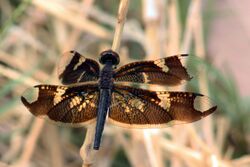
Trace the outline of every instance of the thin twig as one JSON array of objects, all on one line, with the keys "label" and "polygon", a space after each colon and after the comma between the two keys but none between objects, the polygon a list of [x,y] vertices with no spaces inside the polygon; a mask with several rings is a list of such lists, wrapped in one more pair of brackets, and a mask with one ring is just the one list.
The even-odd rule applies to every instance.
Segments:
[{"label": "thin twig", "polygon": [[157,56],[160,56],[161,49],[159,43],[160,43],[159,34],[159,16],[160,14],[158,10],[157,1],[151,0],[144,0],[142,6],[143,4],[143,17],[145,26],[146,44],[146,51],[147,59],[154,59],[156,55]]},{"label": "thin twig", "polygon": [[169,1],[168,13],[169,21],[169,28],[167,36],[168,37],[168,41],[166,50],[167,56],[173,55],[179,53],[180,46],[181,26],[179,18],[179,14],[178,1],[176,0],[173,0]]},{"label": "thin twig", "polygon": [[49,154],[48,155],[50,156],[51,166],[58,167],[64,167],[64,162],[63,153],[61,145],[62,144],[60,140],[57,139],[60,139],[57,127],[56,126],[51,124],[47,124],[43,134],[43,136],[45,140],[46,146],[48,150]]},{"label": "thin twig", "polygon": [[[10,79],[13,79],[14,80],[22,78],[24,76],[21,73],[14,70],[10,68],[2,66],[1,64],[0,67],[0,73],[4,76]],[[30,86],[37,85],[39,82],[38,81],[33,79],[34,78],[28,78],[28,77],[24,79],[23,82],[26,85]]]},{"label": "thin twig", "polygon": [[97,24],[87,19],[83,19],[82,16],[80,16],[75,13],[65,9],[67,9],[68,8],[54,1],[37,0],[33,0],[32,3],[36,6],[42,9],[46,12],[53,15],[58,18],[69,23],[77,28],[78,28],[89,33],[101,38],[108,39],[110,38],[110,32],[105,29]]},{"label": "thin twig", "polygon": [[[197,0],[196,3],[197,7],[196,14],[196,18],[197,20],[194,29],[194,35],[195,51],[197,56],[203,58],[205,57],[205,51],[203,30],[202,23],[203,25],[202,21],[200,11],[201,13],[201,0]],[[214,151],[218,148],[213,146],[215,146],[214,141],[213,127],[212,122],[212,118],[211,116],[204,119],[203,128],[204,134],[206,141],[210,146],[210,150],[213,151]],[[199,84],[199,86],[201,90],[201,92],[205,92],[203,93],[207,95],[209,94],[208,86],[207,83],[208,83],[206,71],[205,71],[203,67],[200,71]],[[210,107],[205,105],[207,104],[202,104],[203,106],[201,107],[206,108]]]},{"label": "thin twig", "polygon": [[192,35],[193,26],[194,22],[195,18],[194,20],[195,5],[195,1],[192,1],[189,7],[188,12],[186,24],[184,28],[185,28],[184,36],[183,39],[181,48],[181,52],[184,53],[189,53],[191,49]]},{"label": "thin twig", "polygon": [[[94,141],[95,127],[96,123],[93,124],[88,127],[86,137],[82,146],[80,150],[80,154],[83,160],[83,167],[92,166],[96,152],[96,151],[92,149],[93,139]],[[117,22],[115,30],[112,48],[112,50],[117,52],[120,46],[120,44],[123,28],[126,20],[126,16],[128,9],[129,4],[129,0],[121,0],[120,3],[118,13]]]},{"label": "thin twig", "polygon": [[[162,48],[161,42],[163,42],[160,34],[163,34],[162,30],[166,28],[164,27],[160,28],[164,17],[159,17],[161,16],[161,12],[165,12],[162,7],[166,5],[164,4],[160,4],[164,2],[150,0],[146,0],[144,1],[143,2],[143,17],[145,26],[146,46],[149,46],[145,49],[147,50],[147,55],[146,59],[155,59],[160,57],[161,56]],[[145,159],[143,163],[145,167],[148,163],[148,166],[153,167],[162,167],[163,165],[161,150],[156,142],[158,142],[159,134],[159,133],[152,134],[152,130],[148,130],[146,129],[139,133],[142,141],[143,141],[143,147],[145,147]],[[140,164],[141,159],[137,158],[137,164]],[[133,141],[137,146],[138,144],[138,140],[133,140]],[[136,165],[139,166],[141,165]]]},{"label": "thin twig", "polygon": [[27,138],[24,145],[23,153],[22,153],[20,158],[16,164],[13,166],[27,166],[33,153],[36,146],[36,143],[41,131],[44,124],[44,120],[42,119],[35,119],[35,121]]},{"label": "thin twig", "polygon": [[92,166],[93,162],[94,162],[94,158],[96,154],[97,151],[95,150],[93,150],[93,144],[95,133],[95,127],[96,123],[93,124],[88,126],[86,136],[84,140],[84,142],[80,150],[80,155],[83,161],[83,163],[82,167],[85,167]]},{"label": "thin twig", "polygon": [[112,50],[117,52],[120,46],[121,38],[123,30],[124,25],[126,20],[126,17],[128,9],[129,4],[129,0],[121,0],[120,2],[118,14],[116,27],[115,30],[114,38],[113,39]]}]

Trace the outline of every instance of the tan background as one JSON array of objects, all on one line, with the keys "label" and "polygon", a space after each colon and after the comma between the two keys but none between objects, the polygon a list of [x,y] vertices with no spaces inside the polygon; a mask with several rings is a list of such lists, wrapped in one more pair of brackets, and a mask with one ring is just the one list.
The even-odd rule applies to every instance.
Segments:
[{"label": "tan background", "polygon": [[234,77],[240,91],[240,94],[244,96],[250,95],[250,79],[249,75],[250,71],[250,24],[250,0],[243,0],[239,1],[235,0],[218,0],[214,2],[214,10],[216,17],[213,17],[213,21],[210,30],[208,50],[209,55],[212,56],[217,67],[223,71],[231,72]]}]

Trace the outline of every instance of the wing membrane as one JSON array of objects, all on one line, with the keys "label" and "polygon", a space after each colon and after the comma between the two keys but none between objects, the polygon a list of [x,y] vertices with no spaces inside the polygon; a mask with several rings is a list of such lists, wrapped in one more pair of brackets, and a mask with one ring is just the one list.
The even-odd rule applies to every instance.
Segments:
[{"label": "wing membrane", "polygon": [[67,84],[66,85],[79,82],[95,81],[98,80],[100,69],[99,64],[95,61],[91,59],[86,58],[75,51],[72,51],[64,53],[58,65],[58,72],[59,78],[63,84]]},{"label": "wing membrane", "polygon": [[95,90],[97,90],[97,86],[93,84],[83,84],[79,86],[66,86],[44,85],[38,85],[31,88],[27,90],[21,98],[23,103],[29,110],[33,115],[40,117],[47,117],[51,120],[60,123],[69,124],[73,126],[80,126],[95,120],[97,113],[97,104],[99,96],[99,92]]},{"label": "wing membrane", "polygon": [[185,54],[181,54],[183,55],[169,57],[156,60],[157,61],[143,61],[131,63],[123,66],[116,70],[114,76],[115,81],[142,83],[155,84],[171,86],[174,86],[180,84],[184,80],[190,80],[191,78],[184,67],[183,67],[181,63],[180,58],[184,56],[188,56]]},{"label": "wing membrane", "polygon": [[[212,113],[216,110],[216,106],[212,105],[208,98],[200,94],[185,92],[173,92],[161,91],[157,92],[120,85],[115,85],[115,91],[113,92],[111,105],[109,113],[109,121],[117,125],[128,128],[149,128],[164,127],[177,124],[183,123],[187,123],[196,121]],[[203,104],[207,104],[206,109],[202,108]]]}]

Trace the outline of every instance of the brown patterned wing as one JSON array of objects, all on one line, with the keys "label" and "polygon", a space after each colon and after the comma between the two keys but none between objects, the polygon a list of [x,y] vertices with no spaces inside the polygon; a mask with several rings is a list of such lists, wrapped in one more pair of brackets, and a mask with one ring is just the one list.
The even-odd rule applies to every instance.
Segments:
[{"label": "brown patterned wing", "polygon": [[[217,107],[211,103],[207,97],[200,94],[185,92],[169,92],[163,91],[157,92],[141,89],[126,86],[116,85],[114,91],[112,95],[112,99],[111,106],[109,112],[109,118],[110,122],[122,127],[129,128],[156,128],[169,126],[177,124],[194,122],[214,112]],[[207,109],[204,109],[204,105],[206,105]]]},{"label": "brown patterned wing", "polygon": [[184,67],[182,65],[180,58],[181,58],[188,55],[187,54],[183,54],[181,55],[175,56],[159,59],[155,61],[145,61],[135,62],[125,65],[121,67],[115,71],[114,78],[116,82],[122,81],[123,82],[129,82],[142,83],[155,84],[171,86],[175,86],[181,84],[181,82],[186,80],[190,80],[191,78]]},{"label": "brown patterned wing", "polygon": [[58,71],[59,79],[60,79],[62,83],[66,85],[74,83],[92,81],[97,81],[99,77],[100,68],[98,63],[95,61],[91,59],[86,58],[75,51],[71,51],[64,53],[58,65]]},{"label": "brown patterned wing", "polygon": [[21,98],[21,100],[23,103],[29,110],[33,115],[40,117],[45,117],[54,122],[78,127],[92,122],[96,119],[97,113],[97,105],[99,94],[97,86],[93,84],[83,84],[79,86],[66,86],[44,85],[38,85],[31,88],[26,91]]}]

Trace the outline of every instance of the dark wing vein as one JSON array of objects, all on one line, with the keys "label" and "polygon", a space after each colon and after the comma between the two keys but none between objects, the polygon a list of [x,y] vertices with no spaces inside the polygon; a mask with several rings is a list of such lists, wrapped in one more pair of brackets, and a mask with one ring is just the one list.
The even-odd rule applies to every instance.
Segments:
[{"label": "dark wing vein", "polygon": [[216,108],[207,97],[200,94],[187,92],[174,92],[160,91],[158,92],[135,88],[127,86],[116,85],[112,96],[112,100],[110,108],[109,115],[110,122],[122,127],[131,128],[151,128],[164,127],[177,124],[193,122],[199,120],[204,117],[214,112]]},{"label": "dark wing vein", "polygon": [[58,123],[68,124],[74,126],[81,126],[93,121],[94,121],[97,115],[97,105],[99,94],[96,84],[82,84],[78,86],[67,86],[45,85],[38,85],[34,87],[27,90],[21,98],[23,103],[29,110],[33,115],[40,117],[47,117],[48,119]]},{"label": "dark wing vein", "polygon": [[[130,124],[134,124],[135,120],[140,120],[141,123],[143,121],[148,123],[150,122],[143,112],[140,112],[142,108],[138,108],[135,103],[131,102],[132,101],[137,102],[139,105],[139,98],[144,104],[145,102],[146,101],[142,99],[134,96],[133,94],[122,92],[124,91],[115,90],[114,94],[113,92],[113,97],[114,101],[111,104],[111,110],[109,111],[113,112],[113,110],[121,110],[126,111],[122,113],[126,116],[125,121],[127,118],[128,123]],[[112,115],[112,113],[109,114]],[[133,112],[130,112],[131,111]]]},{"label": "dark wing vein", "polygon": [[86,58],[75,51],[72,51],[64,53],[58,65],[58,72],[59,78],[63,84],[67,84],[66,85],[74,83],[92,81],[97,81],[99,77],[100,68],[98,63],[95,61],[91,59]]}]

